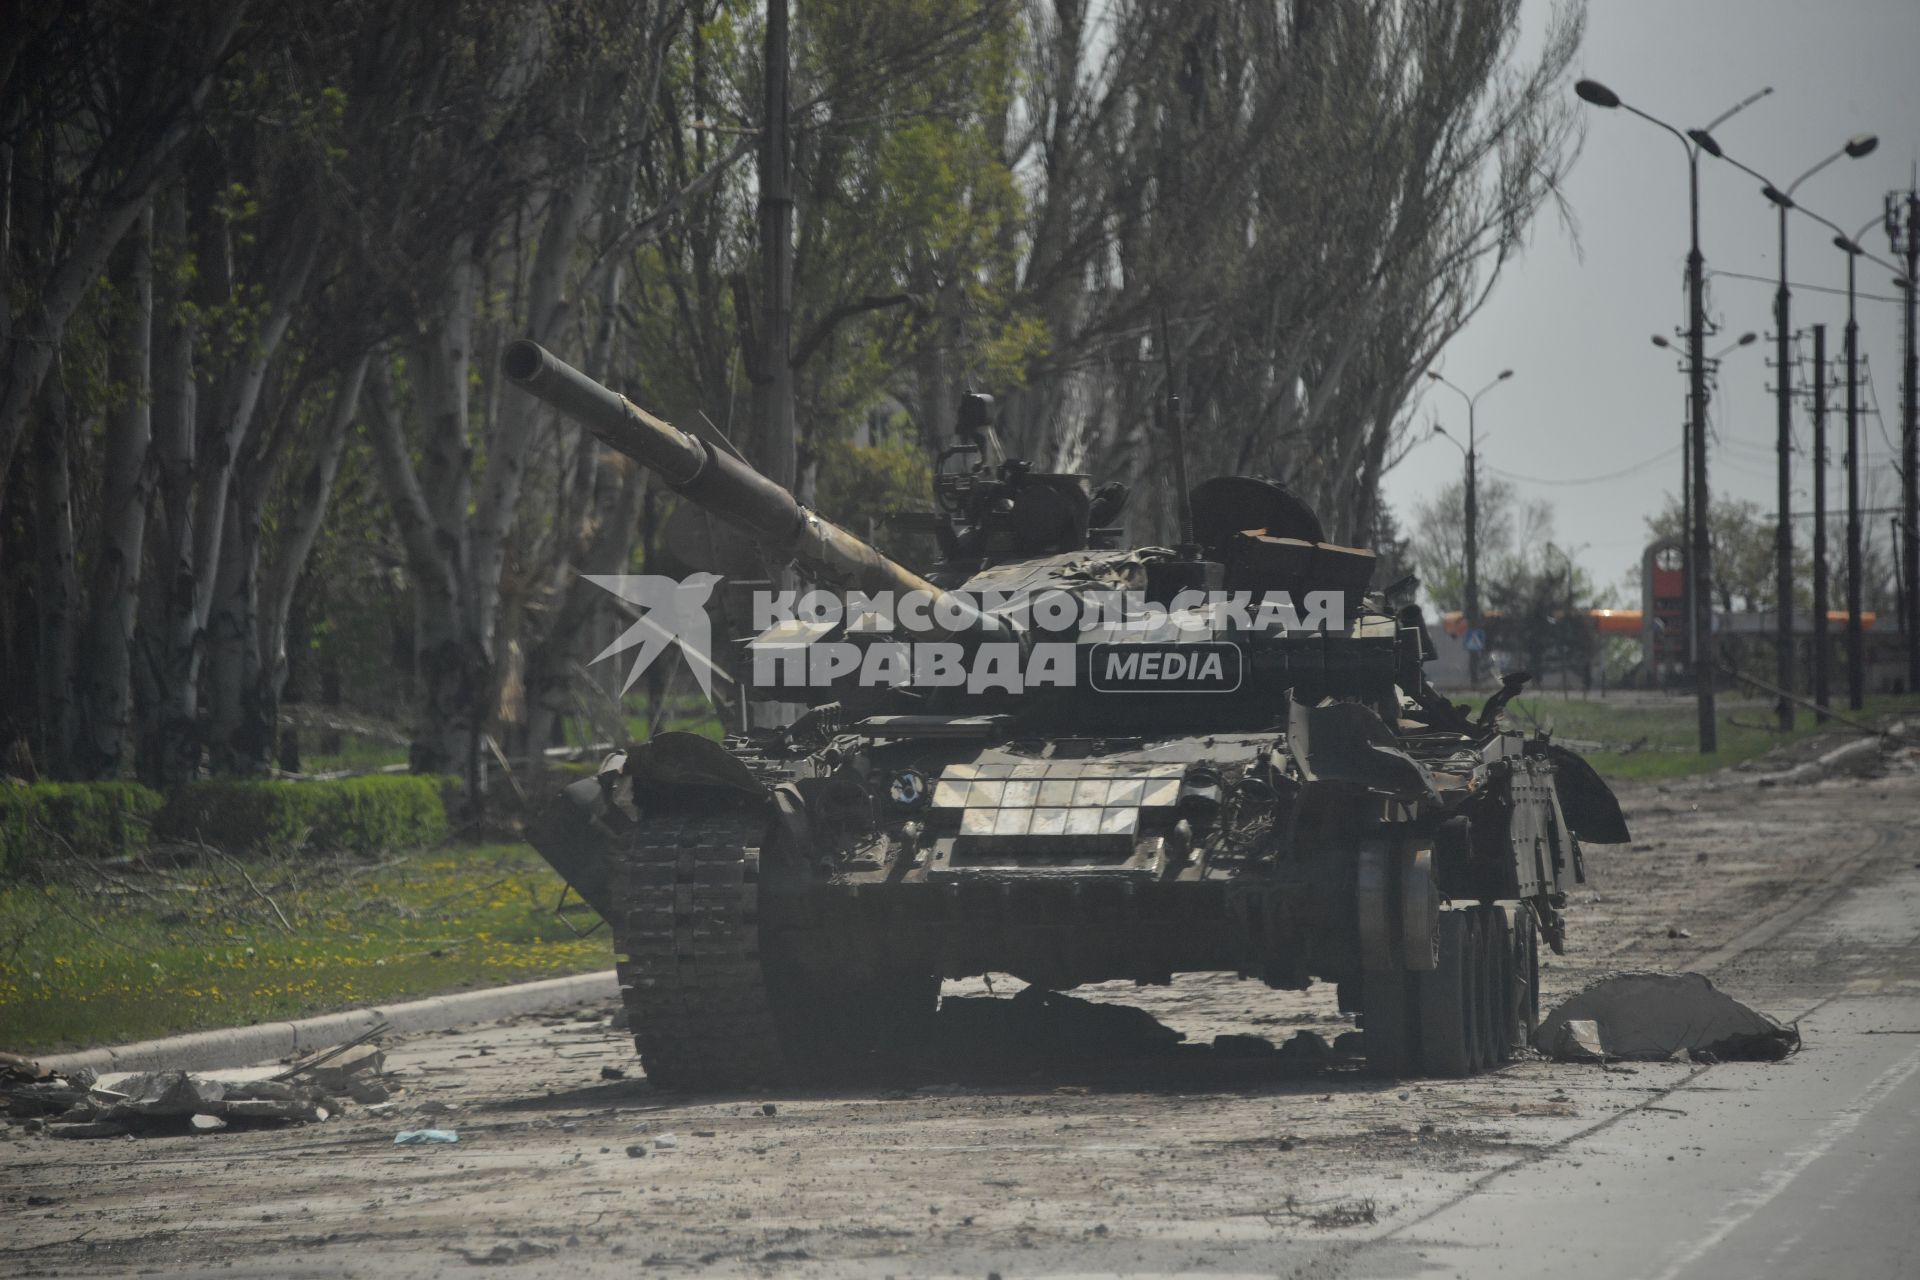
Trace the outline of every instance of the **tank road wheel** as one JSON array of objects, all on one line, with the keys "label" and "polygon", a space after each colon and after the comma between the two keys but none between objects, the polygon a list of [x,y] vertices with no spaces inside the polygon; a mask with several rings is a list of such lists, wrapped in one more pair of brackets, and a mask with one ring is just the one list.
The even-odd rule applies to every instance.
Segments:
[{"label": "tank road wheel", "polygon": [[1416,979],[1424,977],[1400,969],[1365,972],[1362,979],[1361,1028],[1367,1073],[1374,1076],[1393,1078],[1409,1075],[1415,1067],[1415,1048],[1418,1026],[1418,1007],[1415,999]]},{"label": "tank road wheel", "polygon": [[1515,913],[1515,958],[1516,980],[1519,990],[1516,1005],[1522,1046],[1531,1046],[1540,1023],[1539,937],[1532,908],[1523,905]]},{"label": "tank road wheel", "polygon": [[1491,1052],[1490,965],[1490,948],[1484,913],[1476,908],[1467,911],[1472,969],[1468,988],[1472,1005],[1470,1028],[1474,1073],[1486,1069],[1494,1060]]},{"label": "tank road wheel", "polygon": [[1474,932],[1470,927],[1467,911],[1442,911],[1439,920],[1439,957],[1436,969],[1415,975],[1420,1029],[1419,1064],[1424,1075],[1458,1077],[1470,1074],[1475,1064],[1475,966],[1473,952]]},{"label": "tank road wheel", "polygon": [[612,891],[615,908],[613,932],[624,1002],[647,1077],[657,1086],[670,1089],[726,1090],[777,1080],[786,1070],[763,979],[759,950],[758,851],[766,820],[759,812],[734,810],[726,813],[662,813],[641,824],[614,867]]},{"label": "tank road wheel", "polygon": [[1500,965],[1501,975],[1498,989],[1500,1014],[1496,1021],[1500,1062],[1512,1061],[1520,1040],[1522,990],[1516,952],[1516,929],[1512,914],[1504,907],[1495,906],[1491,909],[1495,927],[1494,953]]},{"label": "tank road wheel", "polygon": [[1482,988],[1485,994],[1482,1026],[1484,1066],[1491,1068],[1507,1062],[1511,1056],[1515,1008],[1512,934],[1505,909],[1495,905],[1484,905],[1478,909],[1483,933],[1485,963],[1482,976]]}]

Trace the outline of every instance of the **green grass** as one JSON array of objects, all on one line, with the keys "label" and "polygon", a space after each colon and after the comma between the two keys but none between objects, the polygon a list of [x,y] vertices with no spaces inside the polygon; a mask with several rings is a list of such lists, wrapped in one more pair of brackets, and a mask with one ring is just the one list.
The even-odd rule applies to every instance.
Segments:
[{"label": "green grass", "polygon": [[591,912],[552,914],[562,883],[530,848],[499,845],[419,850],[374,863],[353,858],[223,861],[170,871],[78,862],[62,866],[57,882],[0,887],[0,1048],[31,1053],[297,1017],[346,1007],[607,968],[613,957],[605,929],[577,939],[567,925],[584,932],[599,922]]},{"label": "green grass", "polygon": [[[1854,732],[1838,722],[1817,727],[1810,711],[1797,709],[1795,731],[1786,735],[1770,727],[1774,715],[1772,701],[1722,695],[1716,699],[1718,750],[1711,757],[1699,754],[1696,701],[1689,696],[1656,697],[1640,694],[1584,698],[1547,693],[1519,698],[1509,705],[1509,717],[1516,726],[1550,728],[1557,739],[1605,743],[1605,749],[1581,752],[1600,774],[1608,778],[1652,780],[1695,775],[1751,760],[1782,744],[1803,740],[1819,733],[1850,735]],[[1861,714],[1837,708],[1841,715],[1870,722],[1882,717],[1920,714],[1920,696],[1869,697]]]}]

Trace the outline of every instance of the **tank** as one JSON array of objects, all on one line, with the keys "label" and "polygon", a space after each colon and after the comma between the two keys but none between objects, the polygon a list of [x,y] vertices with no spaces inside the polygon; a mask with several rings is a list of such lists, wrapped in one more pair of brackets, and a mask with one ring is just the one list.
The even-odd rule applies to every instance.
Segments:
[{"label": "tank", "polygon": [[681,432],[524,340],[504,353],[506,377],[571,417],[845,607],[778,616],[731,660],[756,696],[796,710],[778,727],[715,740],[668,732],[615,754],[530,824],[529,840],[611,927],[628,1019],[647,1075],[657,1086],[695,1091],[829,1077],[925,1039],[945,980],[1002,973],[1051,991],[1115,979],[1167,984],[1176,973],[1221,971],[1290,991],[1329,981],[1359,1024],[1367,1068],[1380,1075],[1461,1076],[1496,1065],[1529,1041],[1538,1020],[1538,949],[1565,947],[1567,892],[1584,879],[1582,844],[1627,841],[1621,809],[1603,781],[1571,750],[1509,728],[1498,712],[1527,679],[1512,675],[1477,717],[1435,692],[1423,670],[1433,651],[1408,581],[1374,590],[1372,553],[1329,543],[1316,513],[1278,482],[1218,476],[1191,489],[1177,547],[1124,547],[1117,524],[1127,491],[1000,456],[988,397],[968,396],[934,473],[935,510],[908,521],[940,549],[922,577],[804,506],[750,467],[717,434]]}]

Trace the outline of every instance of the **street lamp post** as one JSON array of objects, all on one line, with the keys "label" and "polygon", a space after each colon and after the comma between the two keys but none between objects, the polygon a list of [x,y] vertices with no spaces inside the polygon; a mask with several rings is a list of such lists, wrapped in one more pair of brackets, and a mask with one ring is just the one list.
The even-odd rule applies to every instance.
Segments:
[{"label": "street lamp post", "polygon": [[[1469,415],[1469,438],[1465,451],[1465,537],[1466,579],[1464,589],[1464,614],[1469,634],[1481,627],[1478,586],[1477,533],[1477,446],[1476,409],[1478,399],[1513,375],[1513,369],[1506,369],[1478,392],[1470,394],[1435,371],[1429,370],[1428,377],[1466,399]],[[1477,688],[1481,678],[1481,651],[1469,647],[1468,656],[1470,682]],[[1436,425],[1436,432],[1445,436],[1444,430]]]},{"label": "street lamp post", "polygon": [[1761,182],[1761,194],[1777,208],[1779,233],[1779,276],[1775,302],[1778,481],[1778,522],[1776,532],[1776,561],[1777,687],[1782,691],[1776,708],[1781,730],[1793,729],[1793,704],[1787,696],[1792,687],[1792,541],[1790,528],[1792,387],[1790,292],[1788,281],[1788,213],[1796,208],[1793,193],[1810,178],[1842,158],[1861,158],[1877,149],[1878,136],[1864,133],[1848,140],[1840,149],[1819,161],[1782,190],[1764,175],[1724,154],[1719,157]]},{"label": "street lamp post", "polygon": [[1816,323],[1813,327],[1813,374],[1812,397],[1813,438],[1813,628],[1811,646],[1812,688],[1817,723],[1826,723],[1829,700],[1828,585],[1826,507],[1826,327]]},{"label": "street lamp post", "polygon": [[1847,385],[1846,389],[1847,557],[1847,607],[1848,697],[1850,710],[1862,710],[1864,697],[1862,613],[1862,534],[1859,497],[1858,376],[1858,328],[1855,309],[1856,262],[1861,249],[1850,237],[1840,236],[1834,242],[1847,254],[1847,318],[1844,333]]},{"label": "street lamp post", "polygon": [[1716,157],[1724,154],[1709,130],[1768,91],[1763,90],[1712,122],[1707,128],[1684,132],[1622,100],[1613,90],[1594,80],[1578,80],[1574,91],[1586,103],[1604,109],[1622,109],[1672,134],[1681,144],[1688,160],[1690,244],[1686,269],[1688,304],[1689,415],[1692,425],[1691,453],[1693,614],[1690,626],[1695,634],[1693,662],[1696,690],[1700,752],[1707,755],[1717,752],[1714,655],[1712,640],[1711,547],[1709,534],[1705,412],[1706,380],[1703,257],[1700,247],[1698,157],[1703,150]]}]

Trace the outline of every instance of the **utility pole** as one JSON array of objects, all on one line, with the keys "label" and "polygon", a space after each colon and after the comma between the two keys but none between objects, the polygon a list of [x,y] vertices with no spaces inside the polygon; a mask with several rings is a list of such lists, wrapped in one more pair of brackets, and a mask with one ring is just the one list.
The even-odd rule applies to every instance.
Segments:
[{"label": "utility pole", "polygon": [[1901,623],[1907,651],[1907,691],[1920,691],[1920,473],[1920,424],[1916,420],[1920,415],[1920,362],[1916,355],[1916,293],[1920,291],[1920,187],[1910,187],[1904,197],[1905,223],[1901,226],[1901,196],[1897,191],[1887,196],[1886,224],[1895,254],[1904,254],[1902,430],[1902,550],[1904,590]]},{"label": "utility pole", "polygon": [[1782,190],[1761,174],[1724,153],[1719,157],[1762,182],[1762,195],[1776,207],[1779,227],[1779,276],[1775,304],[1777,371],[1778,522],[1776,534],[1776,591],[1778,720],[1782,731],[1793,728],[1792,548],[1790,498],[1791,493],[1792,343],[1788,273],[1788,212],[1798,207],[1792,194],[1809,179],[1843,158],[1857,159],[1871,154],[1879,147],[1877,134],[1858,134],[1817,163]]},{"label": "utility pole", "polygon": [[1775,308],[1776,338],[1777,460],[1776,598],[1777,650],[1776,682],[1782,693],[1776,705],[1779,729],[1790,732],[1794,726],[1794,704],[1788,695],[1793,687],[1793,605],[1792,540],[1790,519],[1792,426],[1792,339],[1787,262],[1788,240],[1787,207],[1779,207],[1779,279]]},{"label": "utility pole", "polygon": [[1812,416],[1813,426],[1813,580],[1812,685],[1818,723],[1826,723],[1829,697],[1828,589],[1826,483],[1826,328],[1823,323],[1812,326],[1813,354]]},{"label": "utility pole", "polygon": [[1848,309],[1845,333],[1846,387],[1847,555],[1847,606],[1848,700],[1850,710],[1862,710],[1864,699],[1864,651],[1862,617],[1862,531],[1859,498],[1859,433],[1858,328],[1855,312],[1856,245],[1844,245],[1848,266]]},{"label": "utility pole", "polygon": [[1692,422],[1693,549],[1692,564],[1694,594],[1692,626],[1697,635],[1694,661],[1700,754],[1717,752],[1717,723],[1715,704],[1711,550],[1708,515],[1709,493],[1707,476],[1706,369],[1704,350],[1704,260],[1699,240],[1698,148],[1688,148],[1690,179],[1690,250],[1686,261],[1689,309],[1690,415]]},{"label": "utility pole", "polygon": [[762,431],[762,469],[776,484],[793,491],[797,480],[797,449],[790,344],[792,316],[792,206],[788,141],[788,0],[768,0],[764,50],[765,97],[759,159],[759,229],[764,298],[761,323],[760,376],[754,387],[758,422]]},{"label": "utility pole", "polygon": [[[1476,413],[1478,399],[1513,376],[1513,369],[1506,369],[1480,390],[1470,394],[1435,371],[1429,370],[1428,377],[1458,394],[1466,401],[1469,413],[1469,434],[1465,450],[1465,552],[1464,617],[1469,633],[1482,629],[1478,584],[1477,525],[1477,436]],[[1482,652],[1469,648],[1468,653],[1470,683],[1477,688],[1482,674]],[[1443,428],[1435,426],[1436,434],[1447,435]]]},{"label": "utility pole", "polygon": [[[1469,447],[1466,454],[1465,533],[1466,578],[1464,589],[1464,614],[1469,636],[1481,627],[1478,585],[1477,528],[1477,462],[1473,426],[1473,411],[1470,403]],[[1468,655],[1470,684],[1477,690],[1482,677],[1482,649],[1469,647]]]}]

